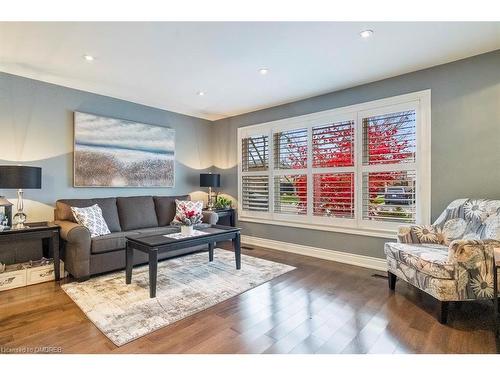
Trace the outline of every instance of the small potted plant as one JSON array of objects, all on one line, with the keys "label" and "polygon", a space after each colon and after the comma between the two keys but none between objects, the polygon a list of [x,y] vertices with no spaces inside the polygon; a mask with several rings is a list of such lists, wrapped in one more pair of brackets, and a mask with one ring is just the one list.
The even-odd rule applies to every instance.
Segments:
[{"label": "small potted plant", "polygon": [[202,219],[202,214],[198,213],[194,210],[190,210],[184,209],[181,214],[176,217],[176,220],[181,223],[181,234],[188,236],[193,235],[194,230],[193,226],[201,223]]},{"label": "small potted plant", "polygon": [[220,196],[216,198],[215,207],[217,209],[227,209],[231,208],[232,202],[232,201],[224,197]]}]

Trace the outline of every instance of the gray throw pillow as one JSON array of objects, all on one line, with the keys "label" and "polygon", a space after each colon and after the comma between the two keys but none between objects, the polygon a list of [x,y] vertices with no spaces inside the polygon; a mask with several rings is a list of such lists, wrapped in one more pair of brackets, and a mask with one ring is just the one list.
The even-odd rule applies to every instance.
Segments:
[{"label": "gray throw pillow", "polygon": [[86,227],[90,232],[92,238],[108,234],[111,233],[109,229],[106,222],[103,217],[101,208],[96,204],[89,207],[81,208],[75,207],[71,207],[71,211],[72,211],[77,223]]}]

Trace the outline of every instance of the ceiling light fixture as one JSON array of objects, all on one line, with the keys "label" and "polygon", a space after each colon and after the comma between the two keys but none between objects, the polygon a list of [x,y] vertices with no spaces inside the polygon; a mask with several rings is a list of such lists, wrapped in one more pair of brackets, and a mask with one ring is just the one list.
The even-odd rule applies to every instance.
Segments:
[{"label": "ceiling light fixture", "polygon": [[203,91],[198,91],[197,94],[199,96],[204,96],[205,94],[205,92]]},{"label": "ceiling light fixture", "polygon": [[95,60],[95,58],[91,55],[86,54],[84,55],[83,56],[83,57],[85,60],[90,62]]},{"label": "ceiling light fixture", "polygon": [[260,70],[259,68],[259,72],[261,75],[265,75],[269,73],[269,69],[265,68],[261,68]]},{"label": "ceiling light fixture", "polygon": [[373,30],[367,29],[368,30],[364,30],[360,32],[360,36],[365,39],[371,37],[373,34],[374,33]]}]

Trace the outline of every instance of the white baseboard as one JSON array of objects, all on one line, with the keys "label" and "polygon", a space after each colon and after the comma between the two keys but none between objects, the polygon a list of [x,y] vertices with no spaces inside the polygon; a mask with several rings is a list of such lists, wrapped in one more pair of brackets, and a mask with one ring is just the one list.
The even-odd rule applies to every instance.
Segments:
[{"label": "white baseboard", "polygon": [[297,254],[319,258],[372,269],[382,271],[387,271],[387,265],[385,259],[353,254],[349,253],[308,246],[273,240],[245,235],[241,235],[241,240],[244,244],[263,247]]}]

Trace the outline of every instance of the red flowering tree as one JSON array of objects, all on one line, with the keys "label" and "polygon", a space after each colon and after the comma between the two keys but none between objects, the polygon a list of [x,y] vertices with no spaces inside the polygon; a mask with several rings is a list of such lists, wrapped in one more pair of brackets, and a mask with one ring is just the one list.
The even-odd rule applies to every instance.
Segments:
[{"label": "red flowering tree", "polygon": [[[405,159],[414,158],[414,147],[409,136],[404,133],[405,124],[412,120],[407,113],[402,113],[395,121],[394,117],[367,120],[364,126],[366,136],[364,156],[367,163],[371,164],[397,163]],[[313,183],[314,205],[313,211],[315,215],[326,215],[331,216],[352,217],[354,204],[354,174],[350,172],[329,174],[315,174]],[[334,124],[315,131],[312,139],[313,153],[313,167],[319,168],[349,167],[354,165],[354,128],[352,123],[346,123],[344,127]],[[392,181],[397,182],[407,178],[402,175],[407,172],[370,173],[368,192],[371,199],[376,198]],[[290,142],[286,144],[287,154],[286,166],[291,169],[301,169],[307,166],[307,146],[299,145]],[[288,180],[294,187],[294,194],[298,197],[297,208],[301,211],[305,211],[307,199],[307,176],[288,176]]]}]

